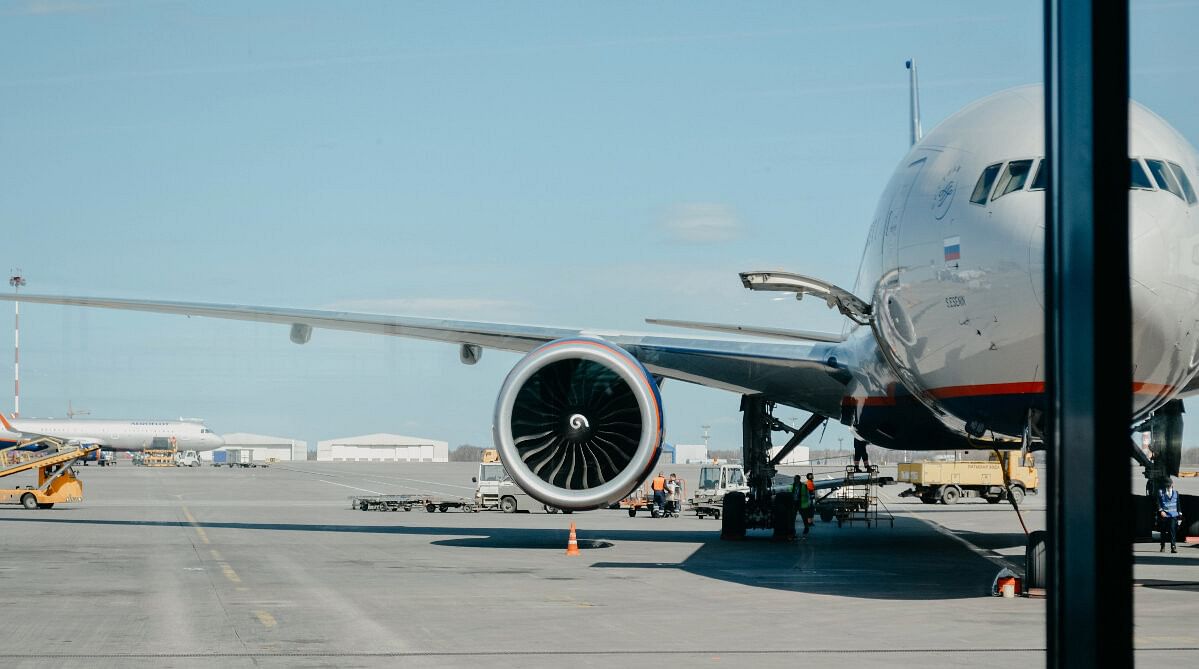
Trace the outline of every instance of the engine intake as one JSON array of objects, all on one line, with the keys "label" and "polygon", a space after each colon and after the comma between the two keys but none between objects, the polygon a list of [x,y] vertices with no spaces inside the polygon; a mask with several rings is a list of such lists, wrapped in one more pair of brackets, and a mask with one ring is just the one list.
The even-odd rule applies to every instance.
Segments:
[{"label": "engine intake", "polygon": [[542,503],[564,509],[586,509],[599,507],[623,498],[645,479],[658,457],[662,439],[662,407],[657,385],[644,366],[625,350],[600,340],[578,338],[553,341],[529,353],[507,376],[497,400],[494,423],[495,442],[508,472],[524,491]]}]

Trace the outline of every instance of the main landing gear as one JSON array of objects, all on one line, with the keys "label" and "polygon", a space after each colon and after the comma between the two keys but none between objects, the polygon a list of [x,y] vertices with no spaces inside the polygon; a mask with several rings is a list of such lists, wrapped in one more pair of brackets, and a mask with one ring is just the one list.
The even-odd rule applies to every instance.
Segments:
[{"label": "main landing gear", "polygon": [[[743,539],[747,530],[773,528],[775,539],[787,539],[795,536],[794,521],[795,517],[794,498],[789,494],[774,494],[772,488],[777,464],[804,439],[825,422],[826,418],[814,415],[799,428],[792,428],[773,417],[774,404],[761,396],[747,395],[742,397],[741,408],[743,415],[743,464],[750,490],[746,493],[730,492],[725,495],[723,505],[721,539]],[[789,432],[792,436],[772,459],[769,454],[772,446],[771,439],[773,431]]]}]

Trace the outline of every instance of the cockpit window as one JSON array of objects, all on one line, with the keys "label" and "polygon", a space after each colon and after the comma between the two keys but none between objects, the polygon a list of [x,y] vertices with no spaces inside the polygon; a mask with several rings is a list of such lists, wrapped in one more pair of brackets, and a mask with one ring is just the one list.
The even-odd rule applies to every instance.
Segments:
[{"label": "cockpit window", "polygon": [[1175,177],[1173,173],[1162,160],[1146,159],[1145,162],[1157,183],[1160,188],[1168,191],[1181,199],[1187,200],[1178,181]]},{"label": "cockpit window", "polygon": [[1138,159],[1134,158],[1130,160],[1131,174],[1130,188],[1138,189],[1153,190],[1153,184],[1141,163]]},{"label": "cockpit window", "polygon": [[996,177],[1003,163],[996,163],[985,168],[978,181],[971,196],[970,201],[976,204],[984,205],[986,201]]},{"label": "cockpit window", "polygon": [[1022,190],[1031,170],[1033,160],[1017,160],[1009,162],[996,188],[996,192],[993,199],[997,199],[1009,193]]},{"label": "cockpit window", "polygon": [[1168,163],[1181,186],[1188,204],[1195,204],[1199,199],[1190,181],[1182,167],[1175,163]]},{"label": "cockpit window", "polygon": [[1042,159],[1038,163],[1035,175],[1029,189],[1030,191],[1039,190],[1045,190],[1048,176],[1048,160]]}]

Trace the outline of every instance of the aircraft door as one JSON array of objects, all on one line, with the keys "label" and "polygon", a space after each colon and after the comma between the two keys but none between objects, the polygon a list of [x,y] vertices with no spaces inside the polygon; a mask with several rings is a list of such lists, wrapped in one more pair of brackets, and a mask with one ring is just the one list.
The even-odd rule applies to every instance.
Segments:
[{"label": "aircraft door", "polygon": [[900,230],[900,225],[911,194],[912,189],[927,161],[927,157],[921,157],[909,163],[898,182],[891,198],[883,229],[882,250],[882,271],[884,275],[891,270],[898,267],[898,254]]}]

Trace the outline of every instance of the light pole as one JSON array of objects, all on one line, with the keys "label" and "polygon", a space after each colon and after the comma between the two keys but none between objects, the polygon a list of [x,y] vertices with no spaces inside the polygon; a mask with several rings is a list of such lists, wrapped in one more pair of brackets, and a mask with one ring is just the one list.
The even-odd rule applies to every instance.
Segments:
[{"label": "light pole", "polygon": [[[14,410],[12,415],[15,418],[19,417],[19,305],[19,301],[14,300]],[[19,289],[26,284],[26,280],[22,275],[19,267],[10,277],[9,283],[14,289],[14,295],[19,294]]]}]

